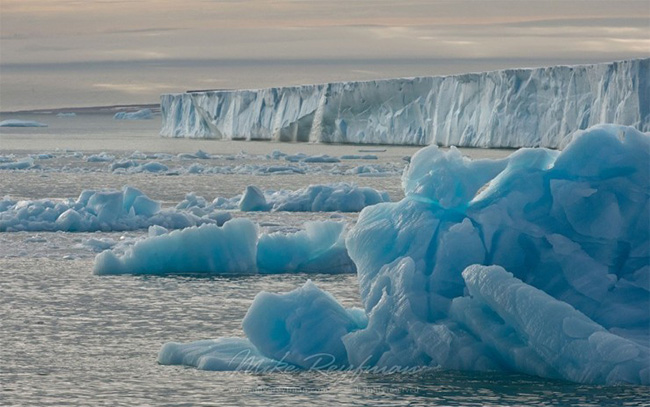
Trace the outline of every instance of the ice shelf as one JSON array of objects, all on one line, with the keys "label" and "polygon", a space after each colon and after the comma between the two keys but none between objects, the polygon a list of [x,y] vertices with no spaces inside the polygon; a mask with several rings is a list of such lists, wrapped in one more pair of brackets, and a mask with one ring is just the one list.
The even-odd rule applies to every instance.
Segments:
[{"label": "ice shelf", "polygon": [[560,66],[530,69],[512,69],[458,75],[391,79],[359,82],[346,82],[249,90],[224,90],[166,94],[161,96],[162,136],[236,140],[263,140],[303,142],[454,146],[504,148],[531,147],[560,148],[567,144],[571,133],[601,123],[612,123],[632,126],[643,132],[650,131],[650,59],[638,59],[590,65]]}]

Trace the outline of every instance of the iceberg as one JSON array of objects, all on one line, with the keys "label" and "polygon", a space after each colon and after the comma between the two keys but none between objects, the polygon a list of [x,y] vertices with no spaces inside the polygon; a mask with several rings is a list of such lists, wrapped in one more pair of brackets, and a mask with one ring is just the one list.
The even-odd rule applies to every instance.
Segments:
[{"label": "iceberg", "polygon": [[102,252],[96,257],[94,269],[95,274],[198,274],[202,273],[217,274],[251,274],[256,273],[255,255],[258,230],[254,224],[246,219],[234,219],[227,222],[221,227],[207,224],[199,227],[180,230],[138,241],[120,257],[110,250]]},{"label": "iceberg", "polygon": [[[357,369],[426,367],[478,371],[510,371],[582,383],[650,385],[650,136],[628,126],[600,125],[574,133],[571,143],[561,152],[544,149],[523,149],[502,160],[469,160],[454,149],[445,152],[432,145],[415,154],[402,180],[406,198],[397,203],[381,203],[364,209],[345,239],[348,253],[356,266],[363,312],[355,324],[345,322],[344,313],[313,285],[284,295],[259,294],[245,318],[245,326],[262,328],[244,330],[252,346],[264,357],[304,368],[314,367],[305,362],[312,355],[330,355],[334,365]],[[310,326],[320,311],[340,316],[324,324],[333,326],[329,336],[321,336],[326,327],[316,326],[314,338],[304,335],[301,323]],[[222,361],[234,355],[218,354]],[[313,292],[302,298],[300,290]],[[265,321],[275,321],[268,329]]]},{"label": "iceberg", "polygon": [[340,370],[347,367],[347,353],[341,338],[346,334],[365,327],[367,320],[363,310],[356,308],[344,308],[329,294],[321,290],[309,280],[303,286],[284,295],[262,292],[256,296],[254,302],[244,318],[243,328],[248,338],[220,338],[213,340],[205,340],[184,344],[171,342],[164,345],[158,355],[158,362],[163,365],[179,365],[192,366],[202,370],[221,371],[239,371],[261,373],[268,373],[281,371],[290,372],[305,369],[327,368]]},{"label": "iceberg", "polygon": [[611,123],[633,126],[643,132],[650,131],[650,104],[647,97],[650,92],[650,58],[589,65],[504,70],[448,76],[405,78],[359,82],[346,82],[250,90],[193,92],[161,95],[162,136],[236,140],[262,140],[335,143],[426,145],[503,148],[530,147],[560,148],[569,143],[572,132],[603,123]]},{"label": "iceberg", "polygon": [[248,186],[242,195],[231,198],[216,198],[212,206],[223,209],[232,209],[237,208],[243,211],[276,211],[299,212],[358,212],[367,206],[390,201],[388,193],[384,191],[378,191],[369,187],[361,187],[353,184],[341,182],[341,183],[311,185],[305,188],[293,190],[263,191],[255,186]]},{"label": "iceberg", "polygon": [[353,273],[357,270],[347,253],[344,241],[344,224],[337,222],[307,222],[304,230],[291,233],[277,232],[258,236],[258,226],[245,217],[227,221],[221,226],[208,224],[165,233],[150,229],[150,236],[137,242],[123,253],[108,250],[101,253],[95,258],[94,273],[99,275],[120,274],[149,274],[153,275],[184,274],[199,275],[234,274],[323,273],[333,274],[344,273]]}]

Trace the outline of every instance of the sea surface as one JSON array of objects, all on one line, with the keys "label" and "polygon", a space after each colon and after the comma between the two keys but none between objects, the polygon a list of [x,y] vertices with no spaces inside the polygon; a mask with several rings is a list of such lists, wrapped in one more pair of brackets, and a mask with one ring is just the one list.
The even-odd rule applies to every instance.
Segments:
[{"label": "sea surface", "polygon": [[[242,373],[201,371],[191,368],[157,365],[157,353],[165,342],[183,342],[227,336],[242,336],[241,321],[258,291],[287,292],[310,280],[331,293],[346,306],[360,306],[356,278],[352,275],[295,275],[190,277],[96,276],[91,273],[97,248],[86,243],[92,239],[109,238],[115,241],[130,241],[147,235],[144,231],[87,233],[0,232],[0,405],[38,406],[143,405],[170,406],[366,405],[559,406],[650,406],[649,388],[632,386],[588,386],[513,374],[426,370],[404,373],[360,372]],[[23,170],[0,170],[0,196],[8,195],[15,199],[76,198],[83,189],[120,188],[125,185],[135,186],[167,207],[175,205],[191,191],[210,201],[217,196],[231,197],[241,193],[248,184],[267,189],[296,189],[313,184],[345,181],[388,191],[394,201],[402,198],[399,173],[417,147],[298,144],[167,139],[158,138],[159,120],[117,122],[108,115],[81,115],[63,118],[45,114],[4,117],[47,122],[48,128],[0,128],[0,156],[15,160],[47,153],[53,157],[35,160],[35,168]],[[265,156],[274,150],[314,155],[373,154],[378,160],[346,160],[335,164],[313,163],[306,174],[277,175],[233,174],[191,174],[183,171],[194,163],[212,166],[273,165],[281,162]],[[88,162],[85,158],[103,151],[119,160],[137,153],[158,154],[171,170],[164,174],[111,172],[111,162]],[[248,216],[267,227],[299,227],[304,221],[343,217],[351,226],[358,214],[306,213],[267,213],[245,214],[234,212],[232,216]],[[371,163],[388,170],[380,176],[340,175],[350,168]],[[474,158],[503,158],[510,150],[461,150]],[[180,159],[176,155],[202,150],[215,156],[208,160]]]}]

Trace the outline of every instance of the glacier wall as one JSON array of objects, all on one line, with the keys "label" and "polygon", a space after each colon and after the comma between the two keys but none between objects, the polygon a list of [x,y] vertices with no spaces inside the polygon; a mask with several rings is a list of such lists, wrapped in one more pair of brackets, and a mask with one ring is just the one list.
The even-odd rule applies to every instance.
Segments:
[{"label": "glacier wall", "polygon": [[428,145],[478,147],[539,147],[560,148],[568,143],[571,133],[601,123],[612,123],[632,126],[643,132],[650,132],[650,58],[580,66],[560,66],[532,69],[513,69],[448,76],[391,79],[361,82],[346,82],[253,90],[211,91],[161,95],[162,136],[238,140],[260,140],[374,144]]}]

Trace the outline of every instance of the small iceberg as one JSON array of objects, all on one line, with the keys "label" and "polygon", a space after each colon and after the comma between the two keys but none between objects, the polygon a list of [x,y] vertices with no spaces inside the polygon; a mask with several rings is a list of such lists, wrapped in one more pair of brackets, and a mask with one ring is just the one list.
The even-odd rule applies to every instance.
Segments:
[{"label": "small iceberg", "polygon": [[307,273],[325,273],[329,274],[354,273],[356,269],[345,248],[344,223],[330,221],[305,223],[305,230],[291,233],[276,232],[259,236],[258,226],[245,217],[226,221],[221,228],[213,223],[160,234],[153,231],[148,238],[138,241],[123,254],[106,250],[95,258],[94,273],[99,275],[124,274],[176,275],[181,274],[202,275],[229,274],[233,275],[252,274]]},{"label": "small iceberg", "polygon": [[34,121],[23,120],[11,119],[0,121],[0,127],[48,127],[48,125],[40,122]]}]

